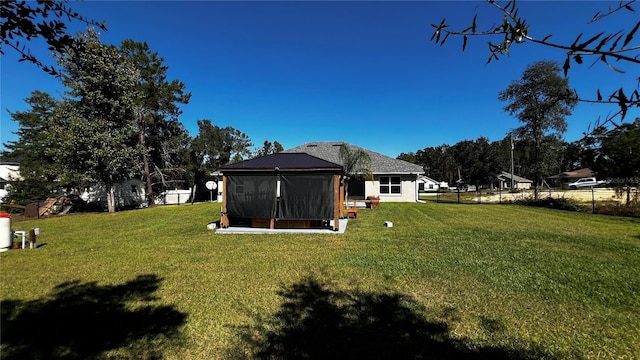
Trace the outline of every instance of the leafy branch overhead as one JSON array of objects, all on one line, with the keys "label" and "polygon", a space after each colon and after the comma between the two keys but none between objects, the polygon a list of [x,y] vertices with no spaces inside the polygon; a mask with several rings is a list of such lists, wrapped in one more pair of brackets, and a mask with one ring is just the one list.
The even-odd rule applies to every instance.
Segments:
[{"label": "leafy branch overhead", "polygon": [[44,64],[40,59],[33,55],[25,43],[41,37],[46,43],[50,52],[61,52],[66,48],[75,46],[75,38],[66,32],[67,28],[65,20],[70,22],[75,20],[106,31],[106,22],[99,23],[86,18],[74,11],[67,5],[68,0],[40,0],[36,1],[0,1],[0,54],[5,55],[4,49],[5,45],[15,50],[20,56],[20,61],[29,61],[51,75],[59,76],[60,72],[52,66]]},{"label": "leafy branch overhead", "polygon": [[[548,34],[541,38],[537,37],[530,33],[528,21],[519,14],[519,9],[515,0],[508,1],[503,3],[492,0],[486,1],[497,9],[503,17],[501,22],[490,26],[485,30],[479,30],[478,15],[474,16],[471,25],[461,30],[451,30],[449,25],[444,18],[439,24],[432,24],[434,31],[430,40],[442,47],[450,36],[462,37],[462,52],[466,49],[469,38],[473,36],[490,37],[488,44],[490,54],[487,63],[498,59],[503,55],[508,56],[511,48],[514,44],[521,44],[529,42],[565,51],[566,55],[563,65],[563,70],[566,77],[573,63],[582,65],[586,57],[595,58],[591,66],[599,62],[606,64],[610,69],[618,73],[625,73],[625,70],[613,65],[613,61],[636,65],[640,65],[640,46],[634,40],[640,27],[640,20],[628,31],[621,30],[610,33],[601,32],[590,37],[583,38],[583,33],[578,34],[572,44],[555,43],[551,39],[553,34]],[[613,119],[620,115],[622,121],[630,108],[640,107],[640,94],[637,88],[630,92],[626,92],[621,88],[614,91],[607,97],[602,95],[599,88],[594,99],[580,98],[579,101],[591,103],[616,104],[619,108],[618,112],[609,116],[602,124],[609,122],[616,125]],[[597,12],[588,23],[593,23],[621,11],[636,12],[632,6],[637,0],[619,1],[616,6],[608,8],[606,12]]]}]

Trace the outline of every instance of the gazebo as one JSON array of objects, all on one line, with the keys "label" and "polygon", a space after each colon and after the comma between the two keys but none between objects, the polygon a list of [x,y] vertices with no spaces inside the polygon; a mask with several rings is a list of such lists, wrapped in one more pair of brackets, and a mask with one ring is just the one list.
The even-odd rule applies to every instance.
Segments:
[{"label": "gazebo", "polygon": [[343,171],[342,166],[304,153],[278,153],[224,166],[218,169],[222,176],[222,186],[223,196],[221,210],[221,227],[240,226],[271,228],[328,228],[333,219],[333,229],[337,230],[343,207],[341,200],[341,179]]}]

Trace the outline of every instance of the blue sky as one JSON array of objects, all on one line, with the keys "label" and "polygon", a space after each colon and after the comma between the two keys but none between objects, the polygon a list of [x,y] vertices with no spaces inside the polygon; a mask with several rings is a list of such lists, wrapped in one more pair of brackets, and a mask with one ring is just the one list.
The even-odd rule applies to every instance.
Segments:
[{"label": "blue sky", "polygon": [[[500,14],[489,4],[478,1],[412,1],[408,2],[362,1],[279,2],[213,1],[174,2],[170,1],[86,1],[69,3],[73,9],[89,18],[107,22],[108,31],[101,34],[102,42],[119,45],[124,38],[147,42],[152,50],[164,57],[170,79],[180,79],[192,94],[190,104],[182,106],[181,120],[192,137],[197,135],[197,119],[208,119],[220,127],[231,126],[247,134],[257,147],[266,140],[280,142],[286,149],[313,141],[346,141],[393,157],[427,147],[486,137],[492,141],[499,140],[520,123],[502,110],[505,105],[497,99],[499,92],[521,76],[527,65],[539,60],[564,61],[564,52],[532,44],[512,47],[511,56],[486,64],[489,55],[486,37],[470,39],[465,52],[461,51],[461,39],[451,38],[441,47],[429,41],[433,24],[445,17],[455,30],[467,27],[477,12],[480,30],[502,20]],[[591,25],[586,24],[595,13],[616,5],[618,1],[522,1],[520,13],[531,25],[530,34],[538,39],[552,33],[554,42],[571,44],[578,33],[584,32],[585,39],[601,31],[630,30],[637,20],[637,13],[622,12]],[[20,63],[9,48],[1,61],[1,143],[18,140],[13,134],[18,128],[6,111],[26,110],[25,98],[34,90],[42,90],[59,97],[63,89],[56,80],[29,63]],[[599,87],[606,96],[620,87],[635,90],[639,73],[628,64],[618,64],[628,72],[620,75],[600,63],[589,68],[593,60],[586,60],[584,65],[574,65],[570,72],[570,85],[582,95],[594,98]],[[567,142],[577,140],[595,120],[617,110],[614,106],[580,104],[568,120]],[[30,46],[34,54],[47,58],[46,48],[34,43]],[[639,116],[637,108],[628,114],[629,120]],[[71,28],[73,32],[85,29],[76,23]]]}]

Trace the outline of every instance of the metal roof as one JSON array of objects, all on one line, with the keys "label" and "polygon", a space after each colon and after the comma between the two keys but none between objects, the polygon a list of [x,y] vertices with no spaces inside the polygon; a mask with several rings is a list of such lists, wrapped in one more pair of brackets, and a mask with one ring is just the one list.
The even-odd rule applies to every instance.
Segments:
[{"label": "metal roof", "polygon": [[236,163],[223,166],[219,168],[219,172],[250,171],[273,171],[277,170],[282,171],[308,171],[312,170],[321,171],[342,171],[342,166],[305,153],[285,153],[284,152],[264,156]]},{"label": "metal roof", "polygon": [[403,160],[395,159],[373,151],[343,142],[310,142],[294,148],[286,150],[282,153],[306,153],[333,163],[342,164],[340,157],[340,150],[341,146],[347,145],[354,149],[360,149],[366,151],[369,155],[371,159],[371,172],[374,174],[424,174],[424,170],[421,166]]}]

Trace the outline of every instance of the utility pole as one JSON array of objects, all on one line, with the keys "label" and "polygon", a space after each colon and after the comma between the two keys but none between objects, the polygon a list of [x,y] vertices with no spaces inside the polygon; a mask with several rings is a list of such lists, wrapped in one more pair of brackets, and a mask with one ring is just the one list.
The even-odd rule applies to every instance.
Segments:
[{"label": "utility pole", "polygon": [[514,147],[513,136],[511,133],[511,190],[515,189],[514,188],[514,162],[513,155]]}]

